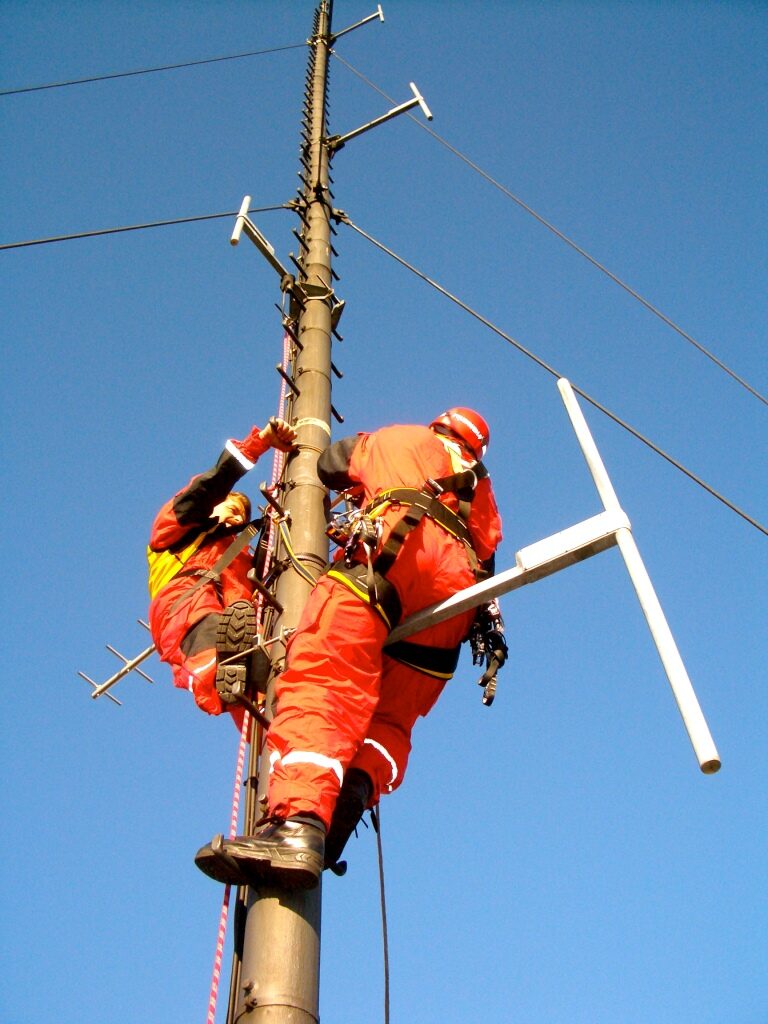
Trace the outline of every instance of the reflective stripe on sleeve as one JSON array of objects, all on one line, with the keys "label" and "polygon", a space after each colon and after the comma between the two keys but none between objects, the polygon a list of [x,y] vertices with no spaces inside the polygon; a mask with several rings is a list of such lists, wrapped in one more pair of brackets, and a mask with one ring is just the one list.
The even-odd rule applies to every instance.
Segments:
[{"label": "reflective stripe on sleeve", "polygon": [[398,776],[398,768],[396,762],[388,751],[379,743],[367,737],[364,741],[364,745],[370,745],[385,759],[390,766],[391,770],[391,775],[387,785],[388,791],[391,791]]},{"label": "reflective stripe on sleeve", "polygon": [[226,441],[225,450],[237,460],[244,469],[248,470],[252,469],[255,463],[247,458],[234,443],[232,439]]}]

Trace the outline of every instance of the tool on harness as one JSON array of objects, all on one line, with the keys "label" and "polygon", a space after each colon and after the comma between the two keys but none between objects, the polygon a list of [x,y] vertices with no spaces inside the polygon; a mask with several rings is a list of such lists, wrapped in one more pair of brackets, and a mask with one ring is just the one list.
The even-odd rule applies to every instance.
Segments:
[{"label": "tool on harness", "polygon": [[[464,544],[472,570],[478,578],[481,571],[467,522],[476,484],[487,472],[479,462],[473,468],[435,480],[428,479],[422,488],[400,487],[392,488],[377,495],[364,508],[340,513],[335,517],[327,533],[339,545],[344,547],[343,566],[337,561],[329,567],[328,574],[346,584],[380,613],[392,630],[401,617],[400,601],[394,586],[385,579],[407,537],[426,515],[453,536]],[[382,525],[381,516],[390,506],[404,506],[406,512],[393,526],[386,541],[381,545]],[[455,511],[439,500],[444,493],[454,493],[459,499],[459,510]],[[360,562],[359,553],[361,545],[365,553],[365,562]]]},{"label": "tool on harness", "polygon": [[472,652],[473,664],[477,665],[485,663],[486,669],[478,683],[483,689],[482,703],[489,707],[493,702],[496,692],[498,670],[504,665],[508,657],[508,648],[505,637],[505,627],[497,600],[493,600],[479,607],[468,636]]},{"label": "tool on harness", "polygon": [[378,547],[383,531],[383,524],[381,519],[372,519],[362,511],[358,511],[350,516],[350,528],[348,538],[344,546],[344,562],[350,568],[356,560],[355,556],[360,548],[362,547],[369,561]]},{"label": "tool on harness", "polygon": [[[408,535],[426,515],[463,544],[476,579],[480,579],[485,572],[476,555],[467,522],[476,485],[488,473],[480,462],[471,468],[440,479],[428,479],[422,488],[393,488],[378,495],[362,510],[342,513],[334,518],[328,533],[344,551],[345,558],[330,564],[327,574],[347,586],[381,615],[391,631],[403,617],[399,593],[386,576]],[[445,649],[404,641],[384,648],[387,655],[428,675],[448,680],[453,675],[459,658],[460,646]],[[380,545],[380,518],[388,508],[405,506],[405,514],[395,522],[384,544]],[[444,493],[453,493],[459,500],[459,510],[455,511],[439,500]],[[359,560],[360,543],[365,545],[365,561]]]}]

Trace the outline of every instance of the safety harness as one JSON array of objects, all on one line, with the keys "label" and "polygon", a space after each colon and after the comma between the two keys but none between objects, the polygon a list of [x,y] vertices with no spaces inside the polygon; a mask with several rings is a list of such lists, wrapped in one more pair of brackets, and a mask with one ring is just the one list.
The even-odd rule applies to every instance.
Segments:
[{"label": "safety harness", "polygon": [[222,572],[250,542],[259,532],[263,525],[262,519],[249,522],[237,535],[211,568],[185,568],[186,564],[200,548],[204,542],[218,526],[207,531],[203,531],[188,545],[179,551],[165,550],[157,552],[148,547],[147,553],[149,564],[149,583],[150,595],[153,599],[172,579],[183,576],[196,577],[196,581],[178,597],[169,610],[168,615],[173,614],[182,603],[190,598],[195,591],[206,583],[218,586]]},{"label": "safety harness", "polygon": [[[394,487],[377,495],[361,511],[351,514],[346,532],[337,529],[331,534],[336,541],[345,540],[344,559],[331,564],[326,574],[345,585],[377,611],[391,632],[402,618],[402,607],[396,587],[386,578],[410,533],[427,517],[464,544],[476,580],[482,573],[467,523],[477,482],[488,474],[481,462],[471,468],[439,479],[429,479],[422,488]],[[453,675],[459,659],[460,645],[454,648],[441,648],[405,641],[386,646],[387,655],[431,676],[448,679]],[[388,508],[405,506],[406,512],[394,525],[386,541],[378,552],[382,523],[380,518]],[[454,493],[459,498],[459,507],[456,512],[439,500],[440,495]],[[360,547],[365,551],[365,561],[360,561],[358,555]]]}]

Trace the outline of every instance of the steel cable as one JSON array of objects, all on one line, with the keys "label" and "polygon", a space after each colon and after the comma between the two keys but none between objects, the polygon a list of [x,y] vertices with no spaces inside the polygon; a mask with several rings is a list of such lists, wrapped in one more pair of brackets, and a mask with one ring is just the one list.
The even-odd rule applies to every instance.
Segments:
[{"label": "steel cable", "polygon": [[256,51],[252,51],[231,55],[141,69],[125,72],[94,76],[54,83],[10,89],[0,90],[0,96],[6,96],[60,88],[142,75],[165,71],[182,69],[196,66],[269,54],[297,48],[303,48],[308,44],[304,42],[299,44],[293,44]]},{"label": "steel cable", "polygon": [[[53,236],[35,240],[0,244],[0,251],[101,236],[175,225],[200,222],[237,216],[240,210],[220,213],[149,222],[135,225],[121,226],[105,229],[101,229],[65,235]],[[275,205],[249,209],[249,213],[270,212],[287,208],[285,204]]]},{"label": "steel cable", "polygon": [[[345,214],[338,217],[339,221],[345,224],[376,247],[458,306],[557,379],[563,375],[492,322],[399,255],[355,224]],[[585,400],[660,456],[736,514],[768,537],[768,529],[742,509],[737,506],[677,460],[582,389],[572,383],[573,390]]]},{"label": "steel cable", "polygon": [[[406,114],[414,123],[465,163],[488,182],[599,270],[700,352],[765,405],[768,405],[768,399],[670,318],[600,262],[482,168],[417,117]],[[334,56],[349,70],[374,90],[390,102],[395,101],[353,66],[333,51]]]}]

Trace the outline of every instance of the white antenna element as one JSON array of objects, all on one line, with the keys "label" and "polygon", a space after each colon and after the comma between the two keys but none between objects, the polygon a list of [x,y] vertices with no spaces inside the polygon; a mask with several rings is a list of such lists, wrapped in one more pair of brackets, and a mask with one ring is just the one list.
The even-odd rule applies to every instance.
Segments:
[{"label": "white antenna element", "polygon": [[[681,657],[629,527],[617,530],[616,539],[667,675],[669,682],[702,771],[708,775],[718,771],[721,765],[720,759]],[[569,382],[562,378],[558,381],[558,387],[589,469],[606,511],[620,511],[618,499]]]},{"label": "white antenna element", "polygon": [[243,199],[230,240],[230,243],[234,246],[238,245],[247,217],[251,202],[251,196],[246,195]]},{"label": "white antenna element", "polygon": [[514,567],[455,594],[446,600],[412,615],[391,632],[387,643],[395,642],[527,584],[534,582],[613,546],[618,546],[623,557],[656,645],[702,772],[711,775],[719,770],[721,762],[684,665],[632,535],[629,521],[621,507],[569,382],[562,377],[557,383],[560,393],[605,509],[602,513],[518,551]]},{"label": "white antenna element", "polygon": [[420,106],[427,119],[432,120],[433,116],[417,87],[411,82],[410,87],[413,94],[413,98],[391,109],[383,115],[344,135],[337,135],[327,138],[326,143],[331,153],[338,151],[350,140],[417,106]]},{"label": "white antenna element", "polygon": [[246,195],[243,199],[230,240],[232,246],[237,246],[243,231],[255,245],[268,262],[277,272],[283,281],[291,277],[288,271],[275,255],[275,249],[249,218],[248,213],[252,197]]},{"label": "white antenna element", "polygon": [[338,32],[333,34],[330,41],[331,45],[335,44],[336,40],[342,36],[377,18],[383,23],[384,21],[384,16],[381,4],[378,4],[376,12]]},{"label": "white antenna element", "polygon": [[409,85],[419,105],[428,121],[433,120],[433,116],[424,99],[414,83],[410,81]]}]

